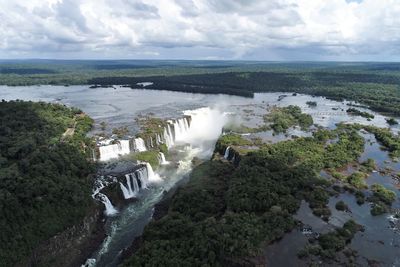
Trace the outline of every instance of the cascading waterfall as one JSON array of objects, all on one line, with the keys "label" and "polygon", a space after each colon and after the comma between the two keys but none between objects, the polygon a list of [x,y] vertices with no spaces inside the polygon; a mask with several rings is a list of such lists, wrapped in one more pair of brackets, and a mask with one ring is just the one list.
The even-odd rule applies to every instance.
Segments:
[{"label": "cascading waterfall", "polygon": [[101,146],[99,147],[100,159],[102,161],[106,161],[114,158],[118,158],[121,155],[129,154],[130,152],[129,144],[129,140],[119,140],[118,143],[109,145]]},{"label": "cascading waterfall", "polygon": [[126,186],[125,184],[121,182],[119,183],[124,197],[125,199],[129,199],[137,196],[141,188],[142,189],[147,188],[148,181],[150,181],[150,178],[154,179],[153,175],[154,176],[157,176],[153,171],[148,169],[147,163],[146,165],[132,173],[126,174],[125,173],[126,182]]},{"label": "cascading waterfall", "polygon": [[174,141],[175,139],[172,132],[170,122],[169,124],[168,122],[167,127],[164,128],[164,132],[163,133],[165,142],[168,148],[172,147],[174,145]]},{"label": "cascading waterfall", "polygon": [[102,202],[105,206],[106,210],[105,212],[107,216],[111,216],[117,214],[118,212],[114,207],[111,202],[106,195],[101,193],[97,193],[96,196],[96,198]]},{"label": "cascading waterfall", "polygon": [[[141,137],[132,139],[132,149],[130,146],[130,140],[118,140],[116,144],[110,144],[111,140],[100,141],[99,152],[99,159],[102,161],[107,161],[111,159],[118,158],[119,156],[129,154],[132,150],[138,152],[142,152],[147,151],[146,143]],[[151,135],[148,141],[148,145],[152,148],[154,147],[154,143],[159,144],[165,143],[169,149],[174,145],[176,141],[180,141],[185,139],[190,128],[190,122],[188,117],[184,117],[179,119],[168,121],[167,125],[164,129],[162,136],[158,134],[153,138]]]},{"label": "cascading waterfall", "polygon": [[156,134],[156,143],[158,144],[162,144],[163,143],[161,139],[161,136],[158,134]]},{"label": "cascading waterfall", "polygon": [[135,148],[138,152],[142,152],[147,151],[147,150],[144,140],[141,138],[135,138],[134,140],[135,144]]},{"label": "cascading waterfall", "polygon": [[162,165],[166,165],[169,164],[168,160],[167,162],[165,156],[163,152],[159,152],[158,159],[159,159],[159,163]]},{"label": "cascading waterfall", "polygon": [[140,189],[140,187],[136,177],[135,173],[131,173],[125,175],[127,187],[121,182],[119,183],[125,199],[129,199],[134,197],[137,196],[138,193]]},{"label": "cascading waterfall", "polygon": [[[112,230],[107,238],[99,249],[88,261],[90,264],[91,260],[102,266],[115,266],[114,264],[119,261],[121,255],[121,251],[130,245],[134,237],[141,233],[139,229],[151,219],[152,210],[155,204],[162,198],[163,194],[175,186],[177,182],[190,172],[192,168],[192,158],[197,157],[204,159],[209,159],[214,150],[216,141],[222,132],[222,128],[229,118],[225,113],[209,108],[202,108],[197,110],[185,111],[185,119],[168,122],[160,134],[153,135],[153,144],[165,144],[169,148],[179,144],[176,148],[176,155],[172,159],[176,165],[172,164],[171,168],[165,168],[165,174],[168,174],[168,178],[162,180],[159,175],[154,172],[149,163],[142,162],[143,165],[139,165],[137,170],[119,180],[122,192],[125,198],[132,197],[136,192],[136,197],[140,197],[139,200],[128,204],[128,208],[121,210],[121,215],[111,220]],[[144,194],[140,194],[140,190],[151,184],[159,184],[148,188]],[[136,150],[133,137],[131,140],[131,151]],[[146,143],[150,149],[151,141],[147,138]],[[159,157],[160,163],[165,161],[163,160],[160,152]],[[135,180],[139,189],[135,189]],[[131,231],[135,228],[135,232]]]},{"label": "cascading waterfall", "polygon": [[154,146],[153,142],[153,138],[151,136],[150,139],[150,147],[153,148]]},{"label": "cascading waterfall", "polygon": [[146,168],[148,181],[151,182],[158,182],[162,179],[161,178],[158,174],[154,173],[154,172],[151,165],[148,163],[146,163]]},{"label": "cascading waterfall", "polygon": [[224,158],[228,160],[229,156],[230,146],[228,146],[225,151],[224,156]]},{"label": "cascading waterfall", "polygon": [[188,122],[189,118],[185,117],[183,118],[177,119],[173,121],[171,121],[171,125],[172,124],[174,128],[175,136],[174,140],[177,141],[183,140],[188,132],[190,127]]},{"label": "cascading waterfall", "polygon": [[105,214],[108,216],[112,216],[119,212],[114,208],[114,207],[111,202],[105,194],[99,192],[107,186],[112,183],[116,183],[117,181],[116,177],[108,176],[110,177],[99,176],[97,180],[95,181],[93,190],[92,194],[92,198],[98,200],[104,204],[106,209]]},{"label": "cascading waterfall", "polygon": [[144,167],[135,172],[135,173],[137,176],[138,180],[140,183],[140,188],[147,188],[147,183],[148,185],[149,178],[148,174],[147,169],[148,168]]}]

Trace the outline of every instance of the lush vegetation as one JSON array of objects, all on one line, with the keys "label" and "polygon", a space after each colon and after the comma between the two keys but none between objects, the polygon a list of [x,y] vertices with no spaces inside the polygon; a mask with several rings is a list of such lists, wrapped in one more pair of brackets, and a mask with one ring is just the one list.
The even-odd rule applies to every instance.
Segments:
[{"label": "lush vegetation", "polygon": [[155,150],[150,150],[148,151],[132,153],[128,155],[125,156],[125,158],[130,159],[146,162],[147,162],[155,169],[160,165],[159,162],[159,152]]},{"label": "lush vegetation", "polygon": [[344,224],[342,228],[339,228],[334,231],[324,234],[320,235],[317,240],[319,242],[316,244],[312,244],[308,245],[298,253],[298,257],[306,257],[312,255],[318,256],[329,259],[334,259],[339,251],[342,251],[345,247],[352,239],[358,231],[362,230],[362,226],[358,225],[355,221],[349,220]]},{"label": "lush vegetation", "polygon": [[[315,215],[328,219],[331,213],[327,205],[330,195],[331,182],[317,175],[323,168],[339,168],[357,160],[363,150],[364,142],[354,129],[348,129],[343,127],[333,131],[323,130],[316,132],[313,137],[295,139],[274,144],[264,144],[257,150],[241,154],[241,161],[235,169],[231,164],[216,159],[201,165],[193,171],[190,182],[178,191],[172,199],[167,215],[160,220],[151,222],[144,231],[143,242],[138,251],[124,265],[129,266],[157,265],[168,266],[172,265],[179,266],[186,265],[201,266],[205,265],[218,266],[240,264],[251,261],[252,257],[259,255],[263,246],[280,237],[296,225],[292,216],[298,209],[303,198],[309,203]],[[342,230],[338,229],[335,233],[320,238],[320,250],[331,255],[332,249],[326,245],[329,239],[335,239],[332,245],[336,246],[333,251],[340,250],[354,233],[353,222],[348,222]],[[249,145],[249,141],[237,134],[225,134],[217,143],[216,151],[223,155],[227,146],[236,147]],[[346,205],[338,205],[339,209],[346,210]],[[336,138],[336,142],[327,142]]]},{"label": "lush vegetation", "polygon": [[298,208],[301,200],[307,194],[324,185],[325,181],[319,178],[314,170],[303,164],[296,164],[298,159],[294,158],[283,160],[286,156],[278,151],[273,155],[267,150],[250,153],[243,157],[238,167],[234,169],[230,164],[217,161],[207,162],[195,169],[189,183],[178,191],[172,201],[167,215],[159,221],[153,222],[146,228],[143,236],[144,242],[137,253],[125,264],[129,266],[154,265],[173,266],[189,265],[198,266],[206,264],[213,266],[218,266],[228,263],[240,262],[244,258],[259,255],[262,244],[266,244],[280,237],[287,231],[294,227],[294,221],[291,216]]},{"label": "lush vegetation", "polygon": [[272,109],[269,113],[264,116],[264,121],[270,123],[270,127],[272,128],[274,132],[279,133],[284,133],[289,128],[297,125],[301,127],[302,129],[306,129],[312,125],[313,121],[312,116],[301,112],[301,107],[291,105],[287,107],[276,107]]},{"label": "lush vegetation", "polygon": [[366,130],[374,134],[374,135],[378,142],[382,144],[390,153],[391,157],[400,157],[400,136],[398,135],[393,134],[389,129],[384,129],[372,126],[367,126],[369,127],[365,127]]},{"label": "lush vegetation", "polygon": [[388,212],[391,205],[393,201],[395,201],[396,197],[396,193],[391,190],[387,189],[383,186],[379,184],[375,184],[370,187],[373,193],[373,194],[369,199],[373,204],[371,210],[371,214],[375,216]]},{"label": "lush vegetation", "polygon": [[92,204],[90,197],[91,183],[87,177],[92,170],[92,165],[87,161],[85,152],[89,153],[88,147],[90,143],[86,136],[86,132],[90,129],[92,120],[78,110],[52,104],[15,101],[11,102],[2,101],[0,105],[0,224],[1,231],[0,244],[0,266],[11,266],[25,257],[41,242],[70,226],[80,222]]}]

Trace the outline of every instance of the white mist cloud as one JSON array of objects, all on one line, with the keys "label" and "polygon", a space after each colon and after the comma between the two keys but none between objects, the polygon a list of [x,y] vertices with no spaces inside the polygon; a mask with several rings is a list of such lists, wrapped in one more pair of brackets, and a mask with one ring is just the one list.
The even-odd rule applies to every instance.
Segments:
[{"label": "white mist cloud", "polygon": [[25,57],[86,58],[194,58],[257,59],[265,60],[290,59],[348,58],[365,59],[399,59],[400,23],[400,1],[396,0],[311,0],[133,0],[0,0],[0,58]]}]

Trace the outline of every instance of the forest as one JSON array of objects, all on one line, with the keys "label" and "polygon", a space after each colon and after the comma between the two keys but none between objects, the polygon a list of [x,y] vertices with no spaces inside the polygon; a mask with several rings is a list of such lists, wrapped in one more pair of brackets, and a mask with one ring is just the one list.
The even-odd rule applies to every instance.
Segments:
[{"label": "forest", "polygon": [[[42,242],[67,228],[81,221],[93,203],[90,197],[92,183],[88,175],[94,171],[94,166],[87,159],[88,148],[91,144],[86,135],[92,124],[92,120],[78,109],[70,108],[61,105],[39,102],[7,101],[0,102],[0,226],[1,230],[0,255],[0,266],[13,266],[31,254],[32,249],[36,247]],[[70,126],[75,128],[74,134],[69,136],[62,135]]]},{"label": "forest", "polygon": [[[296,227],[297,223],[292,215],[298,210],[301,200],[306,200],[315,214],[323,219],[329,218],[331,212],[327,206],[329,197],[334,194],[331,189],[332,182],[318,175],[322,169],[334,170],[357,160],[364,148],[364,140],[354,129],[342,127],[336,130],[321,130],[315,133],[313,137],[299,138],[274,144],[264,144],[257,150],[240,154],[240,161],[237,167],[216,156],[210,161],[204,163],[193,170],[190,181],[178,190],[170,202],[167,215],[158,220],[154,220],[145,228],[139,248],[132,257],[125,262],[125,266],[242,266],[256,264],[255,260],[265,246]],[[355,223],[350,221],[341,229],[323,236],[319,240],[319,254],[330,255],[335,252],[335,246],[342,249],[357,230]],[[237,134],[225,134],[218,140],[215,152],[223,156],[227,145],[234,149],[250,144]],[[380,198],[392,198],[391,194],[377,188]],[[339,139],[336,143],[326,144],[330,139]],[[301,255],[306,254],[298,248]]]}]

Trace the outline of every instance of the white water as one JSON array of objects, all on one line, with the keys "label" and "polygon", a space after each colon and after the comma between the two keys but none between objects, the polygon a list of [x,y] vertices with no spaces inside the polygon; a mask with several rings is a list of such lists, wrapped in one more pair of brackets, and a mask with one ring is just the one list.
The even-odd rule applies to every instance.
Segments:
[{"label": "white water", "polygon": [[141,168],[132,173],[125,174],[126,182],[126,186],[123,182],[119,182],[123,195],[125,199],[129,199],[135,197],[137,197],[140,190],[147,188],[148,183],[155,183],[161,181],[162,179],[159,174],[155,173],[152,168],[150,164],[146,162],[144,167]]},{"label": "white water", "polygon": [[173,125],[175,132],[175,140],[181,140],[187,133],[189,129],[189,126],[187,120],[189,120],[185,117],[186,118],[181,118],[174,121],[173,120]]},{"label": "white water", "polygon": [[142,152],[147,151],[147,150],[144,140],[141,138],[135,138],[134,143],[135,141],[135,149],[140,152]]},{"label": "white water", "polygon": [[165,141],[166,144],[168,148],[171,148],[174,144],[174,139],[171,128],[170,124],[168,123],[167,127],[165,128],[164,129],[164,133],[163,133]]},{"label": "white water", "polygon": [[230,146],[228,146],[225,151],[224,156],[224,158],[228,160],[229,156]]},{"label": "white water", "polygon": [[118,212],[114,207],[111,202],[106,195],[102,194],[103,193],[98,193],[96,197],[104,204],[106,209],[105,212],[107,216],[112,216],[118,213]]},{"label": "white water", "polygon": [[[119,183],[125,199],[129,199],[135,197],[137,194],[139,190],[139,186],[138,186],[136,178],[133,172],[132,174],[127,174],[125,175],[127,188],[122,182]],[[133,184],[133,189],[132,187]]]},{"label": "white water", "polygon": [[121,155],[125,155],[130,153],[129,142],[129,140],[119,140],[117,144],[108,145],[99,147],[100,159],[102,161],[106,161],[114,158],[118,158]]},{"label": "white water", "polygon": [[216,108],[205,107],[200,109],[184,111],[184,114],[191,117],[190,127],[176,142],[186,143],[190,144],[194,148],[198,148],[199,153],[195,156],[202,158],[206,158],[213,153],[215,142],[218,139],[222,132],[222,128],[229,122],[230,118],[229,114],[223,112]]},{"label": "white water", "polygon": [[159,162],[161,165],[165,165],[169,164],[168,160],[167,162],[165,156],[163,152],[159,152],[159,157],[158,155]]},{"label": "white water", "polygon": [[[176,121],[165,128],[164,134],[156,138],[157,142],[161,141],[177,154],[176,163],[177,169],[163,168],[163,177],[154,172],[150,164],[144,163],[145,167],[141,168],[135,172],[141,183],[140,188],[148,188],[142,193],[137,195],[138,201],[130,203],[122,209],[118,217],[109,218],[110,226],[107,237],[100,248],[90,259],[96,259],[95,265],[100,267],[111,266],[117,266],[120,251],[130,245],[135,237],[141,234],[144,226],[148,223],[152,215],[152,209],[157,202],[161,199],[165,192],[170,190],[179,181],[191,171],[192,167],[192,159],[197,156],[208,160],[212,154],[216,141],[221,133],[224,125],[228,120],[227,115],[215,109],[206,108],[190,111],[186,111],[185,114],[193,116],[189,126],[189,120]],[[132,183],[131,175],[127,181],[120,184],[121,190],[125,191],[124,196],[131,196],[135,191],[135,187]],[[164,162],[165,155],[163,159],[160,152],[160,162]],[[176,131],[179,137],[175,139]],[[128,181],[132,184],[130,190]],[[147,187],[151,182],[152,186]]]},{"label": "white water", "polygon": [[148,180],[150,182],[160,182],[162,179],[159,174],[155,173],[152,168],[152,166],[148,163],[146,163],[146,167]]}]

